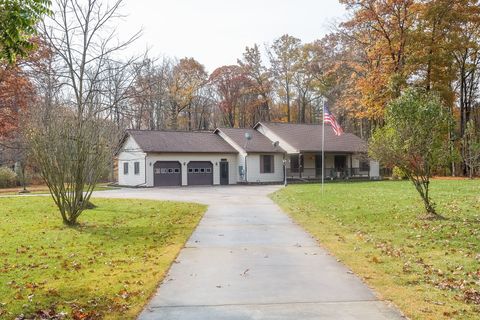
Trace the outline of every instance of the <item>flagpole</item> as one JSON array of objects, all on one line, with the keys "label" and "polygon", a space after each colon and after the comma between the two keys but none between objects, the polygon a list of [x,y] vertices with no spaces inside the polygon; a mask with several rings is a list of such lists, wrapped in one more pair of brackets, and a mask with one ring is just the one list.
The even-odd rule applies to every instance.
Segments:
[{"label": "flagpole", "polygon": [[321,190],[323,196],[324,190],[324,167],[325,169],[324,160],[324,150],[325,132],[325,100],[323,105],[322,112],[322,167],[321,186]]}]

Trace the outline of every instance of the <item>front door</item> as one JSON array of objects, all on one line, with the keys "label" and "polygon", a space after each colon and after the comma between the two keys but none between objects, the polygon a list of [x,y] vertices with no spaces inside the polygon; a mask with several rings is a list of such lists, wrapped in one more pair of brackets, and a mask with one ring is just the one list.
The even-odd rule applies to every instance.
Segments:
[{"label": "front door", "polygon": [[347,166],[347,157],[344,155],[335,155],[334,160],[335,171],[337,172],[337,175],[339,178],[344,176],[346,172]]},{"label": "front door", "polygon": [[227,161],[221,161],[220,164],[220,184],[223,185],[228,185],[229,183],[229,165]]},{"label": "front door", "polygon": [[315,161],[316,175],[317,177],[321,177],[322,171],[322,156],[320,155],[315,155]]}]

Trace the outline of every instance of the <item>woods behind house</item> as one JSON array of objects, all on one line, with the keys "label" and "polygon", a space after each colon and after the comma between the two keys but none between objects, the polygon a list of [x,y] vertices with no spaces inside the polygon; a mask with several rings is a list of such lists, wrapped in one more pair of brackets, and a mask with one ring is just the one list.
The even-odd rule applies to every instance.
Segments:
[{"label": "woods behind house", "polygon": [[[450,163],[435,169],[438,174],[477,176],[479,169],[478,133],[480,126],[479,101],[480,61],[480,6],[477,0],[437,1],[400,0],[396,1],[341,0],[348,12],[348,19],[331,27],[331,33],[308,44],[288,33],[263,44],[248,44],[243,53],[239,51],[237,63],[208,70],[194,57],[154,57],[146,53],[131,57],[126,56],[124,49],[132,44],[140,34],[134,34],[123,44],[112,30],[95,30],[106,22],[113,28],[119,23],[115,19],[121,16],[120,0],[108,6],[101,1],[87,1],[83,10],[107,14],[96,16],[86,34],[81,15],[68,20],[80,26],[70,38],[61,37],[69,26],[62,25],[62,18],[77,1],[57,0],[52,3],[50,15],[41,23],[37,34],[32,39],[36,49],[20,57],[12,64],[12,59],[3,59],[0,74],[0,132],[3,158],[20,158],[9,148],[20,142],[19,133],[31,114],[38,114],[39,110],[50,112],[54,106],[70,109],[78,114],[93,115],[114,125],[120,132],[128,128],[158,130],[208,130],[217,127],[250,127],[259,121],[276,121],[298,123],[320,123],[323,104],[327,102],[344,129],[368,140],[375,129],[384,125],[386,106],[407,88],[414,87],[437,93],[444,109],[455,119],[444,138],[452,142]],[[73,41],[90,39],[88,50]],[[74,47],[66,51],[66,43]],[[12,159],[0,159],[5,164]]]}]

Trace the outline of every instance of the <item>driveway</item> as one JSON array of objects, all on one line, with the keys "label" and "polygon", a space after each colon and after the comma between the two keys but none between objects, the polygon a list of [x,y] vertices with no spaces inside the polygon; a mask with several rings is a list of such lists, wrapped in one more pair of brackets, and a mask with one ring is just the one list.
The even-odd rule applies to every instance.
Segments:
[{"label": "driveway", "polygon": [[266,196],[279,189],[279,186],[226,186],[220,187],[160,188],[144,189],[125,189],[96,192],[94,196],[128,198],[162,199],[197,202],[209,205],[209,209],[164,279],[157,292],[140,316],[141,320],[166,319],[223,319],[227,320],[260,319],[365,319],[371,320],[390,319],[403,319],[399,312],[376,298],[375,294],[356,276],[318,245],[316,241],[298,226]]}]

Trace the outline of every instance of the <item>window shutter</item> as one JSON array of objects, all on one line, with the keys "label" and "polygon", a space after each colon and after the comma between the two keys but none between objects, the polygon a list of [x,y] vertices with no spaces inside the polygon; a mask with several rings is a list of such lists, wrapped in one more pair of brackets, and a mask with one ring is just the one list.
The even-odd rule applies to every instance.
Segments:
[{"label": "window shutter", "polygon": [[269,172],[273,173],[275,172],[274,165],[274,155],[271,155],[270,157],[271,167],[270,165],[271,171]]},{"label": "window shutter", "polygon": [[264,160],[265,156],[264,155],[260,155],[260,173],[264,173],[265,169],[264,171],[265,168],[264,167]]}]

